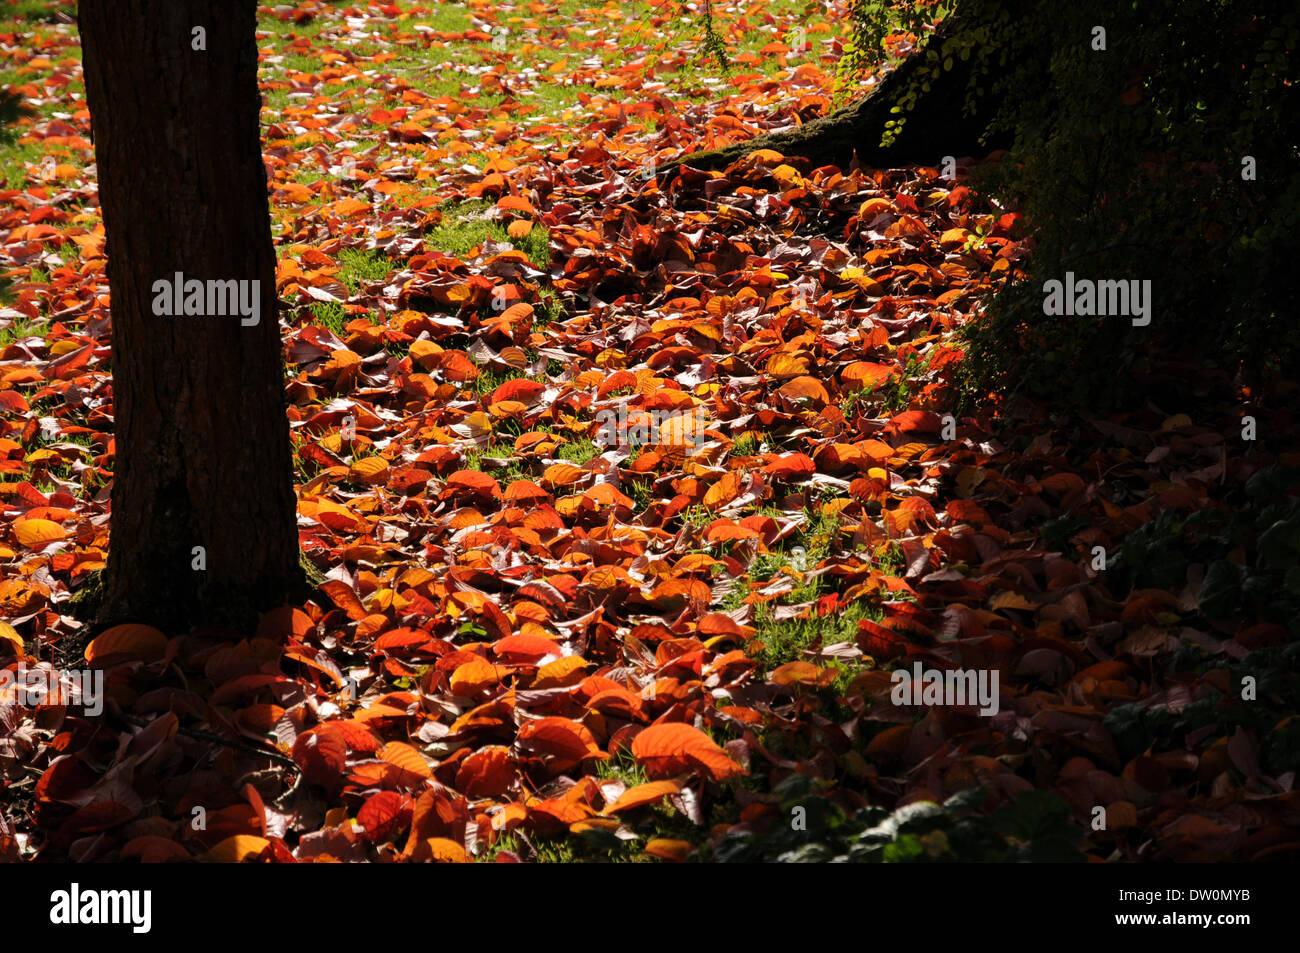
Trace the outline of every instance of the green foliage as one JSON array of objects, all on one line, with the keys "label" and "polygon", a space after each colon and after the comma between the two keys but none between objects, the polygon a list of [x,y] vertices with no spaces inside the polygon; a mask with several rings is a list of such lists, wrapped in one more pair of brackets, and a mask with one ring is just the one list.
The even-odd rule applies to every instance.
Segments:
[{"label": "green foliage", "polygon": [[[1207,385],[1211,375],[1161,372],[1161,364],[1211,366],[1259,383],[1300,354],[1300,330],[1288,314],[1297,295],[1294,232],[1300,221],[1300,178],[1296,176],[1294,146],[1300,132],[1294,54],[1300,19],[1294,7],[1227,0],[1162,0],[1140,3],[1107,0],[1094,4],[1041,3],[997,44],[1012,52],[1011,65],[993,86],[995,108],[991,131],[1014,137],[1010,158],[983,175],[980,185],[1028,218],[1036,243],[1025,280],[1010,284],[994,302],[987,321],[969,327],[969,384],[976,394],[998,389],[1097,411],[1130,404],[1152,390],[1151,374],[1159,373],[1166,400]],[[1088,280],[1150,280],[1153,300],[1150,326],[1136,328],[1126,316],[1045,316],[1044,281],[1065,279],[1066,271]],[[1104,24],[1106,50],[1093,49],[1093,28]],[[1254,157],[1257,179],[1243,180],[1243,158]]]},{"label": "green foliage", "polygon": [[312,305],[310,309],[314,323],[319,326],[328,329],[337,336],[341,337],[345,336],[344,328],[349,319],[346,310],[338,302],[320,302]]},{"label": "green foliage", "polygon": [[[1197,553],[1208,567],[1199,592],[1201,614],[1211,618],[1225,618],[1242,611],[1254,618],[1288,627],[1300,636],[1300,499],[1290,493],[1300,475],[1295,469],[1276,466],[1257,471],[1246,484],[1247,502],[1235,508],[1221,533],[1213,540],[1218,544],[1214,551]],[[1242,562],[1231,561],[1229,557],[1234,550],[1245,554]]]},{"label": "green foliage", "polygon": [[440,223],[426,230],[425,239],[426,246],[463,259],[489,239],[502,242],[509,242],[525,253],[535,267],[544,270],[550,266],[549,231],[537,224],[521,239],[511,239],[504,225],[487,217],[493,203],[478,199],[445,204],[441,209],[442,218]]},{"label": "green foliage", "polygon": [[[1300,328],[1289,315],[1297,296],[1296,239],[1300,208],[1295,143],[1300,140],[1300,90],[1294,66],[1300,16],[1293,4],[1239,0],[1100,0],[1089,5],[1058,0],[958,0],[943,29],[926,32],[946,12],[941,4],[854,0],[842,72],[857,76],[894,61],[886,38],[903,34],[922,39],[916,77],[902,93],[883,144],[892,141],[936,78],[960,62],[968,64],[964,108],[987,122],[983,141],[1010,140],[1010,156],[979,170],[977,185],[1030,224],[1035,245],[1025,273],[1003,287],[984,320],[968,326],[967,394],[1019,393],[1096,411],[1129,404],[1151,390],[1154,372],[1163,388],[1195,389],[1240,374],[1246,383],[1260,384],[1300,356]],[[1151,325],[1135,328],[1126,316],[1045,316],[1043,283],[1069,273],[1087,280],[1151,280],[1153,300]],[[1161,366],[1211,366],[1224,374],[1168,373]],[[1256,178],[1243,180],[1244,158],[1253,157]],[[1096,27],[1105,27],[1105,49],[1097,49]]]},{"label": "green foliage", "polygon": [[[21,117],[32,114],[32,110],[24,104],[20,95],[8,89],[0,89],[0,146],[5,147],[7,153],[19,137],[12,127]],[[5,174],[0,175],[0,180],[15,188],[21,186],[22,175],[16,173],[22,167],[15,164],[12,174],[9,169],[9,162],[4,162],[0,167]],[[7,303],[12,299],[13,281],[10,277],[0,276],[0,303]]]},{"label": "green foliage", "polygon": [[950,11],[952,4],[931,0],[857,0],[850,5],[848,28],[838,69],[841,80],[851,83],[875,72],[883,67],[896,65],[903,57],[896,42],[890,43],[891,38],[919,38],[929,24],[942,20]]},{"label": "green foliage", "polygon": [[[1260,740],[1260,765],[1271,777],[1300,769],[1300,720],[1291,717],[1300,705],[1300,642],[1251,652],[1238,662],[1219,657],[1210,663],[1189,651],[1181,658],[1200,674],[1216,668],[1227,669],[1233,692],[1225,696],[1215,691],[1175,712],[1163,704],[1148,706],[1135,702],[1117,706],[1105,715],[1104,725],[1114,740],[1121,760],[1127,761],[1143,753],[1187,750],[1187,735],[1230,737],[1240,728]],[[1256,680],[1256,700],[1242,701],[1238,689],[1248,675]]]},{"label": "green foliage", "polygon": [[731,62],[727,52],[725,40],[717,30],[713,18],[711,6],[709,0],[705,0],[701,29],[702,33],[703,55],[713,58],[724,75],[729,75],[731,68]]},{"label": "green foliage", "polygon": [[557,458],[578,465],[584,465],[600,453],[600,449],[587,437],[578,437],[561,445],[557,451]]},{"label": "green foliage", "polygon": [[1228,501],[1231,507],[1206,508],[1183,518],[1171,510],[1161,510],[1155,518],[1129,533],[1107,568],[1106,584],[1118,598],[1135,589],[1182,590],[1193,564],[1207,567],[1198,592],[1200,615],[1211,620],[1239,615],[1287,626],[1300,635],[1300,498],[1288,494],[1300,477],[1295,469],[1276,466],[1257,471],[1246,484],[1244,499]]},{"label": "green foliage", "polygon": [[[930,802],[914,802],[891,812],[875,807],[862,809],[850,815],[823,795],[814,781],[796,773],[775,787],[784,818],[762,834],[727,833],[712,855],[721,862],[795,862],[919,863],[936,862],[1078,862],[1084,860],[1078,846],[1084,831],[1071,821],[1069,808],[1055,795],[1045,791],[1025,791],[1014,804],[1000,806],[990,817],[976,810],[985,798],[982,788],[959,792],[941,805]],[[804,830],[794,823],[801,807]]]}]

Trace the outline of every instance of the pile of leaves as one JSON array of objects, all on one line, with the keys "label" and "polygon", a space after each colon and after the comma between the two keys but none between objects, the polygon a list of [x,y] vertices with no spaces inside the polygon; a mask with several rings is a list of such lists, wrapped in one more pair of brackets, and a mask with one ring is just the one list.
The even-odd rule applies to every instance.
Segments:
[{"label": "pile of leaves", "polygon": [[[97,716],[68,699],[0,695],[0,856],[11,859],[263,861],[1249,859],[1293,853],[1297,758],[1295,614],[1270,613],[1266,588],[1296,589],[1295,457],[1242,442],[1236,420],[1151,405],[1102,419],[997,416],[998,403],[956,411],[962,328],[1027,259],[1015,218],[935,169],[840,170],[760,151],[721,173],[653,174],[657,160],[804,120],[832,106],[838,6],[711,5],[738,71],[725,84],[693,71],[694,52],[673,39],[683,8],[527,4],[306,3],[262,10],[267,139],[302,550],[325,579],[312,602],[268,613],[255,632],[108,629],[76,660],[60,654],[79,630],[68,603],[105,563],[113,457],[109,298],[74,31],[64,22],[21,21],[0,40],[34,116],[20,122],[19,159],[0,175],[0,252],[16,293],[0,321],[0,662],[103,671],[107,701]],[[892,705],[890,671],[915,664],[997,670],[1000,711]],[[799,25],[816,41],[801,61],[781,39]],[[1294,421],[1274,414],[1260,428],[1293,437]]]}]

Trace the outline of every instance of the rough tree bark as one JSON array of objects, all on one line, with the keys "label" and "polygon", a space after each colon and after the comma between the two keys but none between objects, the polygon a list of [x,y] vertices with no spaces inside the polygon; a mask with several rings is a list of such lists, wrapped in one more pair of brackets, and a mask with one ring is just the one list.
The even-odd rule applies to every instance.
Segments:
[{"label": "rough tree bark", "polygon": [[[116,442],[109,555],[93,609],[97,627],[123,621],[149,623],[174,632],[199,623],[246,627],[259,611],[279,604],[302,588],[280,340],[276,315],[275,264],[260,135],[254,0],[81,0],[78,12],[111,286],[113,396]],[[180,272],[186,280],[258,282],[259,321],[250,327],[240,315],[156,316],[154,283]]]}]

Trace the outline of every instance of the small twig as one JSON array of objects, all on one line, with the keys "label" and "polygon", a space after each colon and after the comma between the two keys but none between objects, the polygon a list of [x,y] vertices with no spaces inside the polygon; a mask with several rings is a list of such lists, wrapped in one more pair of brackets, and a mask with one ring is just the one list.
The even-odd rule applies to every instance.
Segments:
[{"label": "small twig", "polygon": [[[279,763],[294,769],[301,775],[301,769],[296,762],[286,757],[276,750],[241,741],[234,741],[213,733],[197,729],[178,726],[177,732],[193,739],[205,741],[248,753],[267,757]],[[150,723],[144,719],[124,713],[118,713],[123,720],[137,727],[146,728]]]}]

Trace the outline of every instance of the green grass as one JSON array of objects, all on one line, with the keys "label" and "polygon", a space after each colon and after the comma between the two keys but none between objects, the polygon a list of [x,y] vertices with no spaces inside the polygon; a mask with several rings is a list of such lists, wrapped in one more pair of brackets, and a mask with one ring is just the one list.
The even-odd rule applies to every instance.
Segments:
[{"label": "green grass", "polygon": [[268,90],[263,92],[263,108],[267,109],[277,114],[283,111],[290,101],[291,90],[284,88]]},{"label": "green grass", "polygon": [[529,233],[521,239],[512,240],[512,244],[527,255],[531,263],[539,269],[544,271],[549,270],[551,261],[549,247],[549,230],[535,223]]},{"label": "green grass", "polygon": [[596,764],[596,776],[602,780],[612,779],[620,781],[629,787],[647,783],[650,779],[644,770],[626,750],[621,750],[618,755]]},{"label": "green grass", "polygon": [[755,613],[754,625],[758,632],[750,644],[761,643],[763,648],[753,655],[768,672],[784,664],[805,658],[805,652],[819,646],[854,640],[858,629],[857,622],[863,618],[878,621],[883,613],[865,600],[858,600],[841,610],[822,615],[810,614],[809,618],[774,621],[771,608],[767,605],[759,606]]},{"label": "green grass", "polygon": [[648,508],[655,498],[652,479],[638,479],[628,484],[628,494],[635,502],[634,511],[639,513]]},{"label": "green grass", "polygon": [[683,509],[678,515],[684,524],[696,526],[707,526],[716,519],[715,514],[701,504],[696,504]]},{"label": "green grass", "polygon": [[403,30],[409,30],[417,24],[427,26],[438,32],[464,32],[472,28],[472,22],[465,3],[439,2],[426,5],[429,9],[417,19],[404,23]]},{"label": "green grass", "polygon": [[600,454],[600,450],[591,439],[584,437],[578,437],[561,445],[557,452],[559,459],[571,462],[579,466],[584,465],[589,461]]},{"label": "green grass", "polygon": [[540,330],[548,324],[560,322],[567,318],[568,314],[560,294],[550,287],[544,287],[539,290],[534,306],[535,310],[533,330]]},{"label": "green grass", "polygon": [[479,376],[473,381],[473,389],[475,393],[481,396],[489,395],[507,381],[522,378],[526,376],[522,372],[512,368],[508,370],[501,370],[494,368],[481,369]]},{"label": "green grass", "polygon": [[45,155],[45,149],[41,143],[8,144],[0,152],[0,187],[18,189],[23,189],[27,180],[26,164],[38,164]]},{"label": "green grass", "polygon": [[490,237],[504,242],[509,239],[505,229],[500,223],[484,219],[483,215],[492,205],[481,199],[447,204],[441,207],[443,217],[441,222],[425,232],[425,245],[459,258],[465,257]]},{"label": "green grass", "polygon": [[12,29],[21,30],[39,24],[56,22],[58,13],[63,12],[76,19],[76,3],[72,0],[3,0],[0,4],[0,25],[7,31]]},{"label": "green grass", "polygon": [[392,272],[392,262],[385,254],[376,250],[369,251],[351,248],[341,250],[337,257],[340,267],[339,279],[354,295],[359,293],[365,285],[381,281]]},{"label": "green grass", "polygon": [[[619,820],[636,835],[634,839],[622,839],[607,831],[591,830],[579,835],[567,835],[555,838],[529,834],[527,840],[517,832],[505,833],[489,848],[476,858],[478,862],[494,862],[502,851],[513,851],[523,859],[544,863],[607,862],[632,863],[655,862],[644,851],[645,844],[656,837],[683,840],[698,844],[704,840],[708,827],[698,827],[672,809],[661,805],[647,806],[620,814]],[[625,749],[617,755],[596,765],[595,774],[601,780],[619,780],[629,788],[651,780]]]},{"label": "green grass", "polygon": [[743,433],[733,441],[730,451],[730,455],[734,457],[748,457],[756,454],[758,446],[758,439],[756,434],[752,431],[748,431]]},{"label": "green grass", "polygon": [[924,386],[924,382],[918,379],[924,370],[925,360],[918,356],[909,355],[908,359],[896,376],[887,380],[877,389],[876,394],[883,400],[884,408],[893,414],[906,409],[916,394]]},{"label": "green grass", "polygon": [[315,324],[328,329],[337,336],[343,337],[345,333],[344,327],[349,320],[348,314],[342,306],[335,302],[320,302],[311,306],[311,311]]},{"label": "green grass", "polygon": [[486,218],[486,214],[494,204],[483,199],[448,203],[441,207],[443,218],[439,224],[426,230],[425,243],[430,247],[459,258],[467,258],[488,239],[510,243],[525,253],[536,267],[543,270],[550,268],[549,231],[536,224],[528,235],[519,240],[511,240],[505,228],[500,222]]},{"label": "green grass", "polygon": [[39,324],[21,315],[12,320],[9,324],[0,328],[0,347],[35,333]]}]

